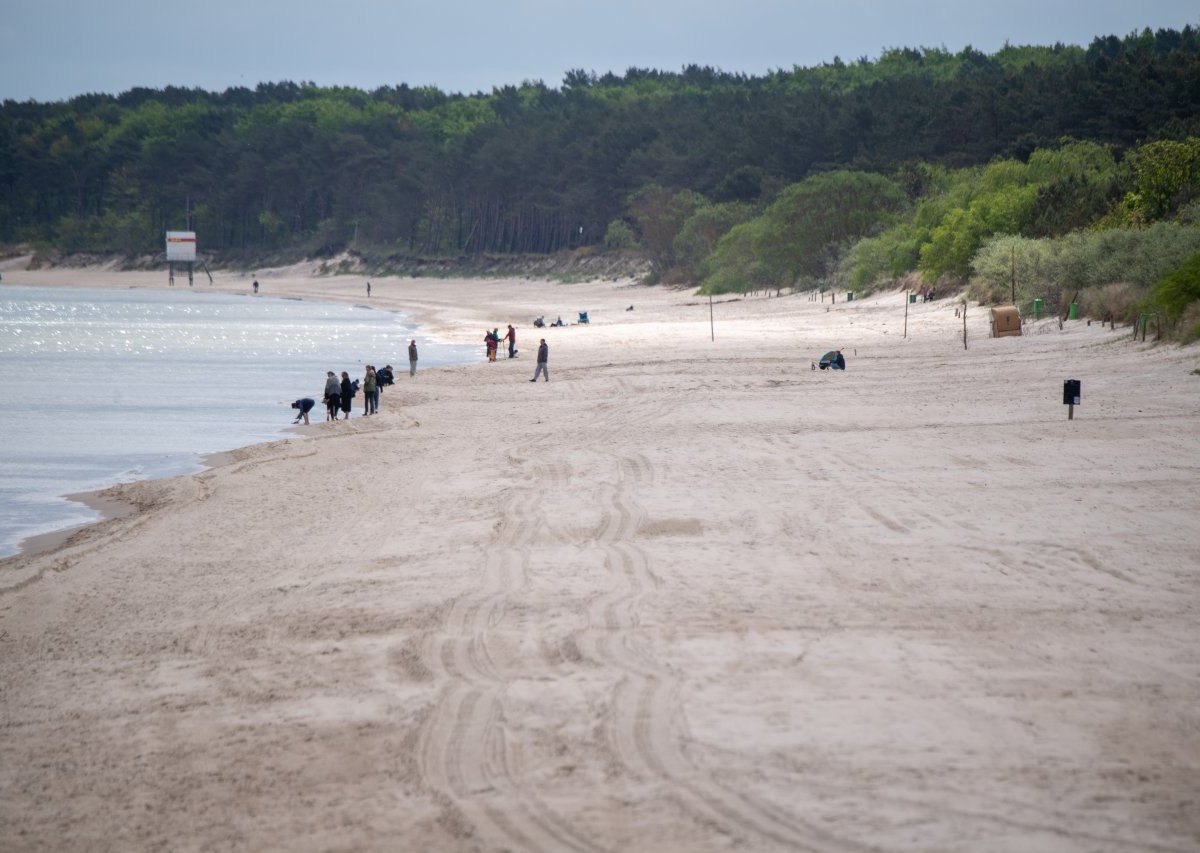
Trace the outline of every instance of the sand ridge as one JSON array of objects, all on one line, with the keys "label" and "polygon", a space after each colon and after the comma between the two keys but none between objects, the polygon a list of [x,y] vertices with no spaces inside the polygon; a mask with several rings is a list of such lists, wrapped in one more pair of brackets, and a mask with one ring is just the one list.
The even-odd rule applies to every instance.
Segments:
[{"label": "sand ridge", "polygon": [[[712,341],[708,301],[686,292],[614,282],[581,284],[372,278],[371,306],[412,311],[442,340],[480,345],[480,364],[399,374],[377,417],[297,429],[295,438],[238,450],[202,474],[120,487],[140,512],[80,531],[57,549],[0,562],[0,848],[17,849],[579,850],[1189,850],[1200,844],[1200,664],[1195,653],[1200,599],[1200,383],[1197,350],[1134,344],[1127,331],[1043,320],[1021,338],[988,339],[985,310],[968,308],[969,350],[950,301],[909,305],[907,339],[901,293],[832,305],[802,295],[715,300]],[[264,294],[367,302],[364,277],[314,277],[299,269],[258,275]],[[483,364],[482,331],[517,324],[521,357]],[[89,271],[88,285],[165,287],[165,275]],[[3,283],[80,283],[78,271],[7,272]],[[551,383],[529,384],[537,338],[549,340]],[[528,320],[586,311],[591,325],[535,331]],[[834,346],[848,355],[844,375],[810,370],[810,361]],[[1082,378],[1084,402],[1067,422],[1062,379]],[[250,276],[220,276],[213,287],[248,292]]]}]

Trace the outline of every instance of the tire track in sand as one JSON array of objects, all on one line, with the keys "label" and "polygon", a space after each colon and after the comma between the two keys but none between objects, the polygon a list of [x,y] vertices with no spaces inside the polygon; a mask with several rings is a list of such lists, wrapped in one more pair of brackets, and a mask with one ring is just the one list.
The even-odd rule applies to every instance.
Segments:
[{"label": "tire track in sand", "polygon": [[752,843],[766,841],[785,849],[859,849],[774,805],[727,786],[686,755],[685,744],[695,742],[688,731],[677,678],[637,636],[640,600],[660,585],[635,537],[644,514],[630,494],[635,486],[654,480],[654,466],[644,455],[616,458],[617,485],[602,488],[603,514],[594,539],[603,550],[612,586],[588,604],[589,627],[577,642],[586,655],[623,673],[613,689],[606,722],[608,744],[621,764],[639,777],[664,781],[683,807],[700,822],[715,827],[723,834]]},{"label": "tire track in sand", "polygon": [[[530,549],[542,523],[541,494],[547,482],[564,486],[571,470],[565,465],[539,465],[521,487],[510,489],[496,534],[485,553],[483,582],[479,590],[455,599],[442,625],[423,644],[423,658],[437,679],[446,682],[418,738],[417,761],[422,779],[455,811],[455,826],[466,823],[466,832],[490,847],[547,853],[558,851],[604,853],[604,849],[577,832],[565,818],[555,813],[520,776],[519,745],[509,738],[503,707],[508,680],[528,673],[530,664],[490,641],[505,616],[508,598],[525,587]],[[519,454],[509,461],[524,460]]]}]

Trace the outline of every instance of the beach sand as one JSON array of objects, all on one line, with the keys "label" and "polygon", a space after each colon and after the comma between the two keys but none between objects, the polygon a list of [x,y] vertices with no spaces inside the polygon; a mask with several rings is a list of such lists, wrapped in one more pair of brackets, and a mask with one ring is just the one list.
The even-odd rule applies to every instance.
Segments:
[{"label": "beach sand", "polygon": [[[295,437],[232,452],[204,473],[110,490],[138,511],[73,533],[55,547],[0,563],[0,850],[321,850],[576,851],[861,850],[1181,851],[1200,849],[1200,406],[1200,349],[1134,343],[1129,330],[1043,319],[1019,338],[989,339],[986,310],[970,306],[968,350],[951,300],[907,306],[898,292],[832,306],[803,295],[716,300],[713,306],[688,292],[614,282],[585,284],[373,278],[370,305],[413,312],[431,336],[479,346],[481,363],[409,374],[403,352],[378,416],[296,429]],[[263,295],[366,301],[364,277],[319,277],[300,267],[258,273]],[[166,287],[166,274],[9,269],[4,283]],[[482,363],[484,329],[518,325],[520,358]],[[550,343],[550,383],[529,384],[540,336]],[[810,362],[836,346],[848,357],[845,373],[813,371]],[[591,325],[537,331],[531,317],[573,319],[587,309]],[[1068,421],[1061,383],[1080,378],[1083,400]],[[249,293],[251,277],[218,272],[215,287]]]}]

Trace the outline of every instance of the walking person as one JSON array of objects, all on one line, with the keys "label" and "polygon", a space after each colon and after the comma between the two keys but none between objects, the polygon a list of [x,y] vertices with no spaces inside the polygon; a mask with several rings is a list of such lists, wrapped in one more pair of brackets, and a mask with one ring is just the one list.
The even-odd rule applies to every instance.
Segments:
[{"label": "walking person", "polygon": [[340,384],[336,375],[333,371],[327,371],[327,375],[324,392],[324,398],[327,409],[327,420],[338,420],[338,413],[340,406]]},{"label": "walking person", "polygon": [[546,383],[549,381],[548,368],[548,347],[545,339],[541,338],[537,356],[537,363],[534,375],[530,382],[536,382],[539,375],[544,375]]},{"label": "walking person", "polygon": [[352,384],[346,371],[342,371],[340,385],[340,402],[344,420],[348,420],[350,417],[353,393],[354,393]]},{"label": "walking person", "polygon": [[516,335],[515,328],[509,323],[505,337],[508,342],[508,358],[511,359],[516,356]]},{"label": "walking person", "polygon": [[254,294],[258,294],[259,290],[259,282],[255,279],[252,286]]},{"label": "walking person", "polygon": [[364,416],[377,413],[379,395],[378,394],[378,383],[376,373],[372,365],[367,365],[362,385],[364,393]]},{"label": "walking person", "polygon": [[418,359],[418,349],[415,339],[412,339],[408,348],[408,354],[410,366],[410,377],[415,375]]}]

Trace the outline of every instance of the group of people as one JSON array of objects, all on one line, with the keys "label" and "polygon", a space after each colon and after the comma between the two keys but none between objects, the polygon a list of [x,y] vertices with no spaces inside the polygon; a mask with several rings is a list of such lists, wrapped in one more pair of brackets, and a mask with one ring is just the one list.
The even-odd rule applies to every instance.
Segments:
[{"label": "group of people", "polygon": [[485,352],[489,362],[495,362],[500,343],[503,340],[508,342],[508,359],[517,357],[516,340],[516,331],[513,325],[509,324],[505,336],[499,336],[498,327],[485,333]]},{"label": "group of people", "polygon": [[817,366],[821,370],[846,370],[846,362],[844,356],[840,350],[834,350],[825,353],[815,365],[814,363],[814,370]]},{"label": "group of people", "polygon": [[[362,389],[364,402],[363,417],[378,413],[380,397],[383,388],[394,384],[394,371],[390,364],[378,369],[368,363],[362,380],[351,380],[347,372],[342,370],[340,377],[333,371],[327,371],[325,384],[322,398],[327,410],[327,420],[349,419],[354,398]],[[316,405],[316,401],[309,397],[303,397],[293,402],[290,407],[298,412],[293,423],[310,424],[309,413]],[[418,359],[417,341],[412,340],[408,348],[410,367],[410,376],[415,376]]]},{"label": "group of people", "polygon": [[[488,361],[494,363],[497,359],[497,354],[501,341],[507,341],[508,347],[508,359],[517,358],[518,351],[516,347],[516,331],[514,325],[508,324],[506,335],[499,335],[498,327],[485,333],[485,350]],[[535,383],[540,376],[544,376],[544,381],[549,381],[548,366],[548,346],[545,339],[540,339],[534,376],[530,381]],[[539,323],[535,320],[535,325],[545,326],[544,322]],[[557,324],[551,325],[564,325],[560,318]]]},{"label": "group of people", "polygon": [[[542,328],[546,327],[544,315],[534,319],[533,324],[535,327]],[[562,319],[560,315],[554,322],[549,324],[550,327],[563,327],[567,325]]]}]

